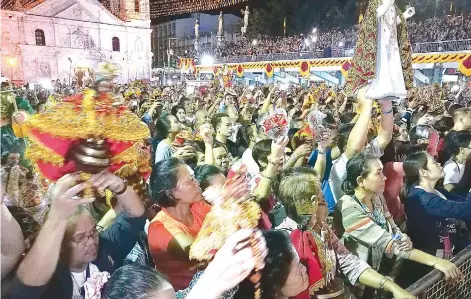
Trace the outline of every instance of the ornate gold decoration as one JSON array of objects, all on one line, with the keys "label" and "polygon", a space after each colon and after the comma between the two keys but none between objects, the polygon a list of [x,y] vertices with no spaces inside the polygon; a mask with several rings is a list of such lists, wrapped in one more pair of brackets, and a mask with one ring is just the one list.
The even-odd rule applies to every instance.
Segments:
[{"label": "ornate gold decoration", "polygon": [[[150,134],[149,130],[145,124],[141,123],[138,117],[130,111],[124,111],[110,115],[103,113],[96,113],[96,121],[90,121],[91,113],[83,111],[72,103],[68,102],[62,102],[57,104],[54,110],[45,111],[44,113],[33,115],[25,124],[26,130],[36,129],[43,133],[48,133],[58,137],[73,139],[79,138],[84,139],[88,138],[90,135],[94,135],[113,140],[126,141],[136,141],[149,138]],[[97,106],[98,110],[103,107]]]},{"label": "ornate gold decoration", "polygon": [[49,163],[58,165],[63,164],[64,158],[60,155],[48,147],[44,145],[36,138],[30,135],[28,138],[29,143],[25,151],[25,158],[29,160],[32,164],[36,164],[40,161],[45,163]]},{"label": "ornate gold decoration", "polygon": [[189,253],[190,259],[201,261],[210,261],[214,255],[221,247],[229,236],[241,229],[255,228],[261,215],[261,210],[259,205],[253,201],[235,202],[235,200],[230,200],[222,203],[220,207],[214,206],[205,218],[201,229],[191,247]]}]

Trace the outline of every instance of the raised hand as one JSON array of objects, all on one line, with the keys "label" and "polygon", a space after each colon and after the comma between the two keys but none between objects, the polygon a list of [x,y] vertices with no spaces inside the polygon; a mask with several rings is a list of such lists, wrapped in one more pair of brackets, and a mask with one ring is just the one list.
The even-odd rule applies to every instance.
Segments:
[{"label": "raised hand", "polygon": [[67,220],[75,212],[78,205],[91,203],[96,199],[92,198],[81,198],[77,195],[86,188],[88,187],[89,183],[82,183],[75,185],[80,178],[80,174],[69,174],[64,176],[56,182],[52,191],[50,212],[49,213],[49,218],[57,219],[62,220]]}]

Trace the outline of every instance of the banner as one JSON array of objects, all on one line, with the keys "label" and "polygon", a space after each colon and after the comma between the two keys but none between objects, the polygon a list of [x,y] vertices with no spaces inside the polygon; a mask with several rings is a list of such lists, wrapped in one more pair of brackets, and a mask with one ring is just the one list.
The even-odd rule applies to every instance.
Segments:
[{"label": "banner", "polygon": [[308,78],[310,77],[310,67],[308,62],[304,61],[300,63],[299,67],[300,69],[300,73],[303,77]]},{"label": "banner", "polygon": [[467,58],[460,62],[459,65],[458,70],[464,75],[468,77],[471,76],[471,53]]},{"label": "banner", "polygon": [[242,65],[239,64],[236,68],[236,73],[239,78],[243,77],[244,73],[244,69]]},{"label": "banner", "polygon": [[272,65],[270,64],[272,63],[268,63],[265,68],[265,73],[269,79],[270,78],[272,77],[274,73],[274,69]]},{"label": "banner", "polygon": [[346,77],[347,77],[349,69],[350,69],[351,65],[349,61],[346,61],[342,66],[340,70],[343,76]]}]

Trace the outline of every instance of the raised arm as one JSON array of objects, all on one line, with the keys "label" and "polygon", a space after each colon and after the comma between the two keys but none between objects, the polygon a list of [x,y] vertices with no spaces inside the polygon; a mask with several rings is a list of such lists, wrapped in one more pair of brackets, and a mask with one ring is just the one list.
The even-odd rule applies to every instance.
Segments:
[{"label": "raised arm", "polygon": [[15,267],[19,260],[25,248],[25,244],[23,235],[20,226],[8,209],[5,204],[1,203],[1,258],[2,262],[1,267],[1,277],[2,279],[9,274],[11,270]]},{"label": "raised arm", "polygon": [[381,105],[381,109],[382,113],[380,127],[377,138],[379,146],[383,152],[392,139],[393,133],[393,127],[394,123],[393,116],[393,110],[391,101],[385,100],[381,100],[377,102]]},{"label": "raised arm", "polygon": [[260,201],[267,199],[270,194],[271,190],[271,184],[277,173],[281,162],[281,158],[283,157],[285,148],[289,141],[288,137],[282,137],[276,141],[272,142],[271,152],[268,158],[268,165],[266,169],[262,172],[260,177],[261,179],[258,185],[254,190],[254,194],[257,200]]},{"label": "raised arm", "polygon": [[361,107],[361,111],[359,116],[349,136],[346,148],[345,153],[347,159],[351,159],[355,155],[364,150],[366,144],[369,125],[369,123],[371,116],[373,104],[373,101],[366,98],[366,88],[362,88],[358,93],[358,101]]},{"label": "raised arm", "polygon": [[430,194],[430,198],[424,199],[420,199],[421,204],[425,209],[428,214],[435,216],[447,218],[453,218],[464,221],[471,221],[471,192],[468,196],[464,202],[460,202],[451,200],[445,200],[439,196],[434,194]]},{"label": "raised arm", "polygon": [[276,86],[274,86],[269,92],[267,96],[264,101],[263,105],[260,112],[260,115],[262,115],[270,110],[269,109],[271,103],[271,99],[273,94],[276,89]]},{"label": "raised arm", "polygon": [[69,217],[75,212],[77,206],[93,202],[94,198],[88,198],[78,199],[74,197],[88,185],[84,183],[71,187],[75,181],[79,180],[79,175],[75,174],[73,175],[67,175],[62,178],[56,183],[52,192],[51,208],[47,219],[40,231],[31,249],[19,266],[17,273],[17,277],[23,285],[32,286],[44,286],[51,280],[58,263],[62,242]]}]

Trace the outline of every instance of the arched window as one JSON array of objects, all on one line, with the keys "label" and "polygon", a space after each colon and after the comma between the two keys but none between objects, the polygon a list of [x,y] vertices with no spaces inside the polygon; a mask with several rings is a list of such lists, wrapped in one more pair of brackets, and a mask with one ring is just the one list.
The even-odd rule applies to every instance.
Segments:
[{"label": "arched window", "polygon": [[40,29],[36,29],[35,32],[35,37],[36,45],[41,46],[45,46],[45,36],[44,31]]},{"label": "arched window", "polygon": [[140,1],[138,0],[134,0],[135,12],[140,12]]},{"label": "arched window", "polygon": [[120,41],[118,37],[113,37],[112,40],[112,50],[118,52],[120,51]]}]

